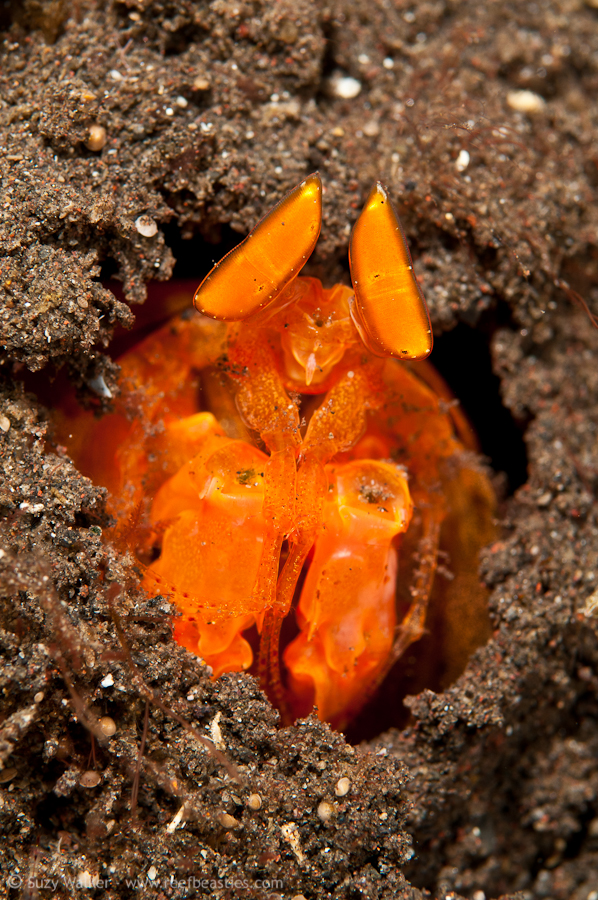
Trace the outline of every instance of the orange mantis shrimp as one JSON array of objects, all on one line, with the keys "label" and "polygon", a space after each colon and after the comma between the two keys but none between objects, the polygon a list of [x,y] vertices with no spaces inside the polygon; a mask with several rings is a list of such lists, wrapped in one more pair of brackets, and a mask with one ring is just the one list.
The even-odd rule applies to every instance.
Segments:
[{"label": "orange mantis shrimp", "polygon": [[[430,320],[397,213],[381,183],[373,188],[351,234],[349,256],[352,284],[324,289],[318,279],[298,275],[320,236],[323,186],[315,173],[300,183],[208,274],[195,293],[194,304],[121,357],[121,390],[113,412],[99,420],[80,412],[68,448],[84,472],[111,490],[111,511],[120,523],[145,516],[145,551],[160,554],[145,566],[144,585],[148,592],[169,594],[179,611],[174,623],[174,638],[211,665],[214,675],[253,668],[286,722],[313,710],[337,727],[344,727],[366,702],[408,646],[422,637],[430,595],[441,595],[452,610],[449,623],[452,665],[473,641],[471,619],[483,620],[484,594],[476,576],[478,550],[493,537],[494,496],[486,475],[473,455],[471,430],[426,359],[433,347]],[[281,627],[294,609],[295,631],[281,653]],[[435,577],[440,553],[453,574],[450,583]]]}]

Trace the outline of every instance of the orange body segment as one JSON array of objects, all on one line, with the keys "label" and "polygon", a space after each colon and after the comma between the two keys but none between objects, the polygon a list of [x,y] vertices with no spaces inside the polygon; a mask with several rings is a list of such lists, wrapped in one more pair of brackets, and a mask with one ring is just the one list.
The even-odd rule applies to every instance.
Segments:
[{"label": "orange body segment", "polygon": [[[175,637],[188,648],[204,658],[217,675],[224,671],[244,670],[252,664],[253,652],[241,633],[255,623],[262,610],[260,604],[252,601],[264,543],[273,527],[263,516],[264,478],[268,456],[245,442],[227,439],[216,426],[211,433],[206,433],[204,448],[159,489],[152,505],[151,518],[153,527],[163,527],[161,557],[147,570],[144,581],[148,589],[159,587],[171,592],[182,616],[175,621]],[[230,554],[234,547],[234,562]]]},{"label": "orange body segment", "polygon": [[374,354],[406,360],[422,360],[430,354],[433,342],[430,321],[424,298],[414,273],[411,258],[400,221],[384,188],[379,182],[371,192],[352,232],[349,249],[350,266],[355,296],[352,313],[355,324],[364,342]]},{"label": "orange body segment", "polygon": [[298,612],[301,633],[286,649],[284,659],[290,674],[290,685],[297,714],[307,715],[315,703],[322,718],[334,724],[344,724],[353,710],[358,709],[384,665],[392,649],[396,619],[396,550],[392,545],[393,539],[407,529],[412,513],[412,505],[405,473],[392,464],[364,460],[328,468],[333,491],[329,492],[323,514],[322,528],[315,543],[314,554],[301,595]]},{"label": "orange body segment", "polygon": [[321,202],[322,187],[319,175],[315,172],[290,192],[257,225],[243,242],[231,251],[216,265],[199,286],[194,297],[194,305],[203,314],[220,320],[244,320],[273,302],[293,278],[297,276],[313,250],[320,232],[322,211]]}]

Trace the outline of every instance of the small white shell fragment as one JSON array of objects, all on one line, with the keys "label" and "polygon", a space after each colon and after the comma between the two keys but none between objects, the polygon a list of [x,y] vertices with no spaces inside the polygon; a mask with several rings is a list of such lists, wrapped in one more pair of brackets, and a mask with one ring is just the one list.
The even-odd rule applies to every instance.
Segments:
[{"label": "small white shell fragment", "polygon": [[362,89],[362,85],[360,81],[350,76],[344,76],[337,74],[330,79],[331,90],[333,94],[342,99],[353,99],[358,96]]},{"label": "small white shell fragment", "polygon": [[107,385],[102,374],[99,374],[87,381],[88,386],[99,396],[107,398],[111,398],[112,394]]},{"label": "small white shell fragment", "polygon": [[507,98],[507,104],[516,111],[531,114],[539,112],[545,107],[545,101],[540,95],[528,90],[508,91]]},{"label": "small white shell fragment", "polygon": [[114,686],[114,679],[111,673],[110,673],[104,677],[100,683],[100,686],[105,688]]},{"label": "small white shell fragment", "polygon": [[23,502],[19,504],[19,509],[27,511],[32,514],[36,514],[42,512],[44,509],[44,505],[41,503],[35,504],[31,504],[27,501],[23,501]]},{"label": "small white shell fragment", "polygon": [[77,878],[77,886],[86,889],[96,888],[100,881],[98,873],[92,874],[87,871],[79,871]]},{"label": "small white shell fragment", "polygon": [[212,740],[217,749],[225,751],[226,747],[221,729],[219,724],[222,714],[219,710],[212,720],[209,727]]},{"label": "small white shell fragment", "polygon": [[256,793],[252,793],[247,799],[247,806],[251,809],[255,811],[259,810],[262,806],[262,799],[260,795]]},{"label": "small white shell fragment", "polygon": [[241,824],[235,817],[227,813],[223,812],[218,817],[220,824],[227,830],[231,830],[237,827]]},{"label": "small white shell fragment", "polygon": [[5,433],[8,432],[11,426],[11,423],[7,416],[3,415],[0,415],[0,430]]},{"label": "small white shell fragment", "polygon": [[295,822],[290,822],[281,826],[280,825],[283,839],[289,844],[298,862],[301,863],[305,860],[305,855],[302,850],[299,837],[299,830]]},{"label": "small white shell fragment", "polygon": [[154,865],[150,866],[150,867],[147,872],[147,876],[150,881],[154,881],[157,875],[158,874],[157,869]]},{"label": "small white shell fragment", "polygon": [[185,804],[182,805],[171,821],[167,826],[165,831],[169,834],[172,834],[180,824],[184,817],[185,811]]},{"label": "small white shell fragment", "polygon": [[457,158],[455,162],[455,167],[458,172],[463,172],[468,167],[470,160],[470,153],[466,150],[462,149],[459,153]]},{"label": "small white shell fragment", "polygon": [[587,598],[584,610],[583,611],[586,617],[590,618],[593,617],[598,617],[598,588]]},{"label": "small white shell fragment", "polygon": [[181,108],[185,108],[188,106],[188,102],[186,98],[184,96],[180,95],[176,98],[175,102],[177,106]]},{"label": "small white shell fragment", "polygon": [[349,791],[351,787],[351,780],[347,777],[341,777],[337,782],[335,788],[335,796],[340,797],[346,796]]},{"label": "small white shell fragment", "polygon": [[140,215],[135,221],[135,227],[138,233],[145,237],[149,238],[155,236],[158,231],[158,226],[154,219],[147,215]]}]

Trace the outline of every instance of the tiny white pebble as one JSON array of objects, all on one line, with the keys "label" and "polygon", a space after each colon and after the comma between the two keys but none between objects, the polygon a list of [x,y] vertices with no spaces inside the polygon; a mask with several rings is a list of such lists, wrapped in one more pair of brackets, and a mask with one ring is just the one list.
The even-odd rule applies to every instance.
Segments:
[{"label": "tiny white pebble", "polygon": [[104,677],[100,683],[100,686],[105,688],[110,687],[114,685],[114,679],[111,673]]},{"label": "tiny white pebble", "polygon": [[99,883],[100,879],[98,874],[92,874],[86,871],[83,871],[78,873],[77,880],[77,886],[79,887],[88,889],[96,887]]},{"label": "tiny white pebble", "polygon": [[0,430],[4,432],[4,433],[8,432],[11,426],[11,423],[7,416],[1,414],[0,419]]},{"label": "tiny white pebble", "polygon": [[230,830],[235,828],[239,826],[240,824],[239,820],[227,813],[221,813],[218,817],[220,823],[226,830]]},{"label": "tiny white pebble", "polygon": [[175,102],[177,106],[184,109],[188,106],[188,102],[186,98],[180,95],[176,98]]},{"label": "tiny white pebble", "polygon": [[88,149],[96,152],[101,150],[105,145],[107,141],[107,134],[106,130],[102,125],[94,124],[89,127],[88,137],[85,144]]},{"label": "tiny white pebble", "polygon": [[383,67],[390,70],[394,68],[394,61],[391,57],[386,57],[383,61]]},{"label": "tiny white pebble", "polygon": [[353,99],[358,96],[362,88],[362,84],[356,79],[350,76],[345,76],[333,79],[332,86],[334,94],[340,98],[345,99]]},{"label": "tiny white pebble", "polygon": [[40,691],[34,695],[34,703],[38,704],[42,702],[44,698],[44,693]]},{"label": "tiny white pebble", "polygon": [[367,65],[370,61],[370,59],[368,55],[364,53],[363,53],[358,56],[358,62],[363,65]]},{"label": "tiny white pebble", "polygon": [[378,136],[380,132],[380,128],[379,123],[375,120],[369,120],[363,127],[363,132],[366,136],[370,137],[374,137]]},{"label": "tiny white pebble", "polygon": [[122,80],[122,76],[120,72],[117,70],[112,69],[109,74],[111,78],[115,81],[119,81]]},{"label": "tiny white pebble", "polygon": [[150,866],[150,867],[147,872],[147,877],[152,881],[154,881],[157,875],[157,869],[154,865]]},{"label": "tiny white pebble", "polygon": [[99,724],[100,728],[104,735],[110,737],[115,734],[117,729],[115,721],[109,716],[105,716],[99,719]]},{"label": "tiny white pebble", "polygon": [[169,107],[168,106],[165,110],[165,114],[168,116],[172,116],[174,115],[174,111],[173,108]]},{"label": "tiny white pebble", "polygon": [[150,216],[142,215],[135,220],[135,226],[138,233],[145,237],[149,238],[155,236],[158,231],[157,223]]},{"label": "tiny white pebble", "polygon": [[455,167],[458,172],[463,172],[468,167],[470,160],[470,153],[466,150],[462,149],[459,153],[455,163]]},{"label": "tiny white pebble", "polygon": [[332,817],[334,813],[334,806],[328,801],[324,800],[319,803],[317,810],[317,814],[322,822],[328,822]]},{"label": "tiny white pebble", "polygon": [[349,791],[351,787],[351,783],[349,778],[345,777],[341,777],[336,784],[335,788],[335,792],[336,796],[341,797],[345,796]]},{"label": "tiny white pebble", "polygon": [[95,771],[90,770],[85,772],[81,775],[79,780],[79,784],[83,787],[91,789],[96,787],[100,784],[101,780],[101,776]]},{"label": "tiny white pebble", "polygon": [[528,90],[508,91],[507,98],[507,104],[515,111],[532,114],[539,112],[545,107],[545,101],[540,95]]}]

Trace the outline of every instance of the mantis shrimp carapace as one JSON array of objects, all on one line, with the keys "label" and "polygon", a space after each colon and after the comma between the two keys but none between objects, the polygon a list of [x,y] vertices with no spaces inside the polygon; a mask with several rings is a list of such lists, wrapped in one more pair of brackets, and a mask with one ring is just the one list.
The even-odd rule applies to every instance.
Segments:
[{"label": "mantis shrimp carapace", "polygon": [[[341,728],[357,713],[409,645],[422,636],[430,594],[444,594],[454,608],[454,658],[463,650],[471,609],[484,607],[484,595],[476,574],[479,548],[493,537],[494,496],[487,477],[472,451],[471,430],[426,359],[433,347],[430,321],[397,214],[382,184],[375,185],[354,227],[349,252],[352,286],[323,287],[318,279],[298,275],[317,242],[321,223],[321,181],[315,173],[296,186],[205,278],[195,293],[195,308],[183,312],[121,357],[121,391],[112,413],[98,420],[79,412],[69,448],[82,470],[111,490],[111,510],[120,526],[136,516],[138,555],[144,562],[146,591],[170,595],[180,614],[174,620],[174,638],[211,665],[214,675],[253,668],[286,722],[316,707],[320,717]],[[281,626],[293,611],[295,632],[281,650]],[[452,581],[435,578],[440,555]]]}]

